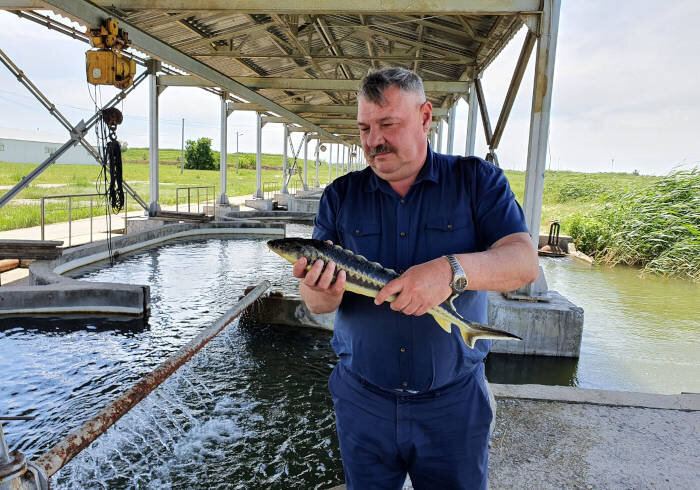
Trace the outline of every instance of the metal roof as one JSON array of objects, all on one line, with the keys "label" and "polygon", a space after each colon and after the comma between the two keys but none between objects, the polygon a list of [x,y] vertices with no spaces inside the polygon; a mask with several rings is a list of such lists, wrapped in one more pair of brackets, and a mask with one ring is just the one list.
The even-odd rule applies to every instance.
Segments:
[{"label": "metal roof", "polygon": [[[167,0],[145,2],[102,0],[90,4],[84,1],[0,1],[0,8],[28,10],[49,9],[69,17],[86,26],[101,10],[121,21],[138,50],[207,80],[247,101],[261,104],[280,116],[310,119],[328,118],[329,111],[291,110],[295,114],[282,113],[272,107],[303,104],[314,106],[356,106],[355,91],[358,82],[369,70],[389,66],[401,66],[416,71],[426,83],[426,95],[436,108],[447,108],[468,92],[468,82],[483,72],[526,21],[540,13],[540,0],[486,0],[467,2],[452,0],[411,2],[354,0],[347,6],[331,6],[315,0],[275,1],[250,0],[231,2],[204,0],[186,2]],[[264,100],[251,100],[250,93],[241,93],[237,85],[224,86],[219,77],[215,80],[196,61],[235,82],[239,82],[275,104],[270,105]],[[185,64],[159,48],[158,40],[194,62]],[[304,126],[336,133],[336,125],[321,122]],[[135,36],[134,28],[152,39],[146,43],[143,36]],[[264,80],[264,88],[251,81],[251,77]],[[85,5],[98,7],[92,14],[86,13]],[[445,82],[464,82],[450,87]],[[354,117],[347,114],[330,117]],[[345,136],[344,141],[357,141]]]}]

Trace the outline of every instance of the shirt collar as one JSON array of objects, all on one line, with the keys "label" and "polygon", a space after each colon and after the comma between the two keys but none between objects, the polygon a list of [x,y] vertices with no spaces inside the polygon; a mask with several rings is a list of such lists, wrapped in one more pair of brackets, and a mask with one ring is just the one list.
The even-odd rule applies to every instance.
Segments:
[{"label": "shirt collar", "polygon": [[[439,172],[435,160],[434,153],[429,143],[428,142],[427,149],[426,159],[413,185],[414,185],[427,180],[437,183],[439,182]],[[373,192],[381,186],[390,188],[388,182],[383,179],[379,178],[373,170],[369,168],[370,174],[365,186],[365,191],[369,192]]]}]

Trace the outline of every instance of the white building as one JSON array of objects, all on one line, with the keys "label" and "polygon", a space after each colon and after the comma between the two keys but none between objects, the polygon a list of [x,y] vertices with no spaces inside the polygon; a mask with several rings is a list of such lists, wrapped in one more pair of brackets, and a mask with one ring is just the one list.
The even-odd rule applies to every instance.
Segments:
[{"label": "white building", "polygon": [[[5,128],[0,128],[0,162],[17,163],[27,163],[38,164],[44,161],[68,140],[68,135],[63,139],[49,133],[36,131],[16,130]],[[96,164],[95,160],[82,145],[78,144],[68,150],[57,160],[57,164],[82,164],[89,165]]]}]

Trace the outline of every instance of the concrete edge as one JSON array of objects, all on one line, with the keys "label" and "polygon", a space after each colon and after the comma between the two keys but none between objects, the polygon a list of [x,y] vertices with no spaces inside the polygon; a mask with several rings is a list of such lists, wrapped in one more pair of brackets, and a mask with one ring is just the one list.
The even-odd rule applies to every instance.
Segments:
[{"label": "concrete edge", "polygon": [[495,384],[489,383],[496,398],[506,398],[569,403],[624,407],[676,410],[687,411],[700,411],[700,394],[690,393],[672,394],[672,395],[648,393],[604,390],[562,386]]},{"label": "concrete edge", "polygon": [[[249,228],[232,226],[227,228],[218,227],[214,228],[200,228],[176,232],[123,247],[119,247],[118,244],[113,245],[114,251],[120,254],[128,253],[157,244],[180,238],[199,236],[224,235],[257,235],[284,236],[284,229],[272,228]],[[94,254],[66,261],[55,267],[52,271],[59,275],[74,269],[109,258],[109,250],[103,250]],[[64,254],[64,257],[69,257],[71,254]]]},{"label": "concrete edge", "polygon": [[[36,261],[29,268],[29,286],[5,286],[0,291],[0,317],[35,315],[105,314],[147,317],[150,313],[150,290],[149,286],[118,283],[101,283],[82,281],[62,276],[64,272],[109,258],[109,248],[106,240],[70,248],[59,258],[49,261]],[[235,223],[210,222],[200,223],[173,224],[112,239],[112,251],[117,254],[123,254],[171,240],[186,237],[200,237],[220,235],[252,235],[285,236],[284,224],[255,222]]]}]

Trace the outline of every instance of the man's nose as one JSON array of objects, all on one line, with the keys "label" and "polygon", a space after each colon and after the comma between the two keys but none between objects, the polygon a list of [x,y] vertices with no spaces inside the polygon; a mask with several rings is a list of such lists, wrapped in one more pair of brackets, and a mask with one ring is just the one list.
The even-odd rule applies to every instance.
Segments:
[{"label": "man's nose", "polygon": [[383,133],[379,127],[372,127],[372,125],[366,133],[365,143],[371,148],[375,147],[385,142],[383,135]]}]

